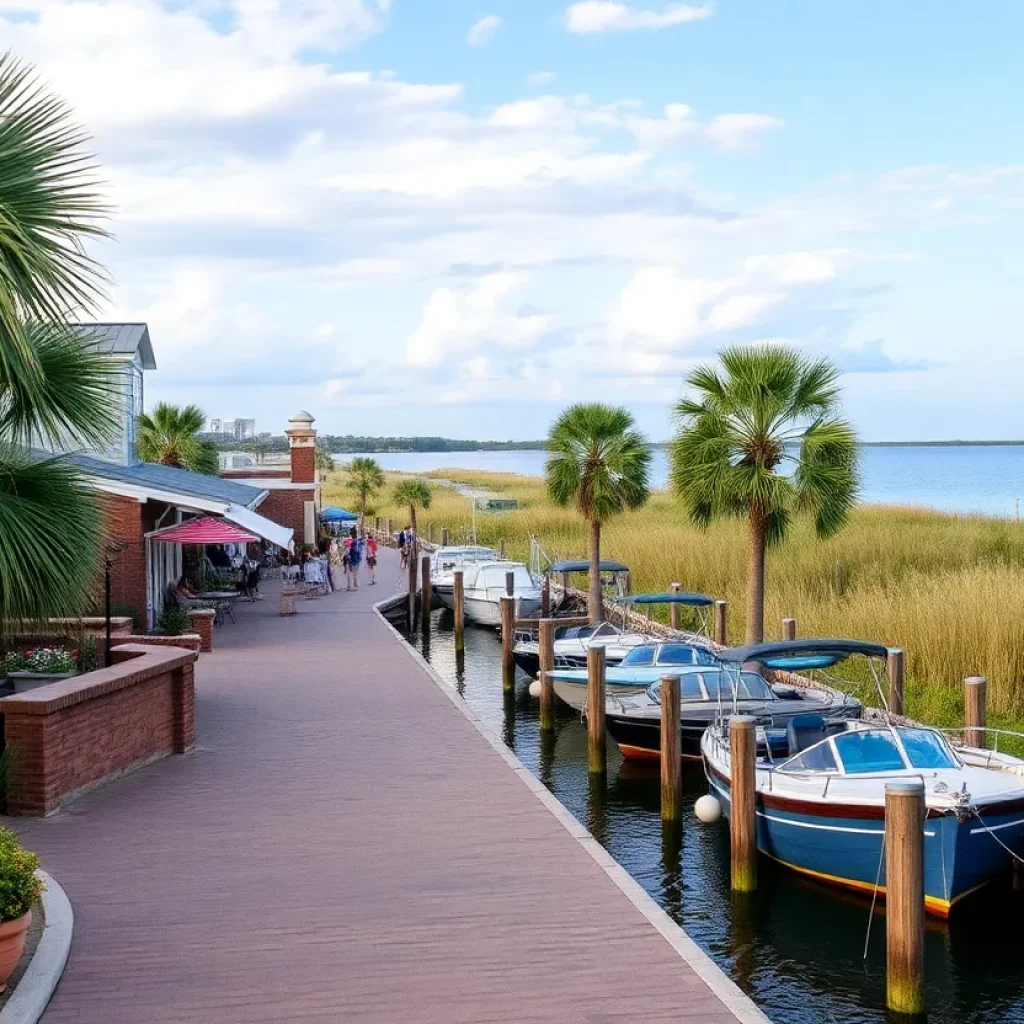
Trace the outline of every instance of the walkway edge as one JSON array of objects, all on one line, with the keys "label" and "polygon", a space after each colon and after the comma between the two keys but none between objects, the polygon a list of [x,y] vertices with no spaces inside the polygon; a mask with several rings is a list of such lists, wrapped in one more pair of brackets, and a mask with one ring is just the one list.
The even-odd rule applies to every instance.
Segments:
[{"label": "walkway edge", "polygon": [[72,906],[62,887],[47,873],[39,871],[47,887],[42,897],[44,919],[44,928],[32,959],[11,996],[0,1012],[0,1024],[35,1024],[40,1020],[63,973],[70,950],[74,921]]},{"label": "walkway edge", "polygon": [[[373,610],[415,662],[469,721],[567,831],[583,848],[634,906],[672,947],[680,957],[742,1024],[771,1024],[770,1020],[756,1005],[653,899],[549,790],[541,783],[496,734],[480,720],[452,686],[445,681],[384,615],[384,610],[406,600],[406,595],[400,594],[374,604]],[[0,1016],[0,1024],[7,1023]]]}]

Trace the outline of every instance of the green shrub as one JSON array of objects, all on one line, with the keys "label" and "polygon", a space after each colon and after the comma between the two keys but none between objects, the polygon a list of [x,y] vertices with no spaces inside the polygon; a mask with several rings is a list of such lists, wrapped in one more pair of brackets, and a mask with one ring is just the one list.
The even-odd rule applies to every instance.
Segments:
[{"label": "green shrub", "polygon": [[156,627],[156,633],[167,636],[180,636],[192,632],[191,620],[187,609],[181,605],[171,604],[165,604],[157,620]]},{"label": "green shrub", "polygon": [[0,923],[20,918],[38,902],[44,889],[44,882],[35,874],[40,862],[35,854],[23,849],[16,835],[8,829],[0,827]]}]

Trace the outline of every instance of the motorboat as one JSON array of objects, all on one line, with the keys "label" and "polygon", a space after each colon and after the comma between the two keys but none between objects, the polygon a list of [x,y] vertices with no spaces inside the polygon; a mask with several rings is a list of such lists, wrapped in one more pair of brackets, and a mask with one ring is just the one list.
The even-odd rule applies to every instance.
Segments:
[{"label": "motorboat", "polygon": [[[606,665],[617,665],[636,647],[650,643],[651,637],[645,633],[627,630],[608,622],[602,622],[595,625],[556,627],[554,643],[554,667],[569,669],[579,668],[586,665],[588,648],[602,646],[605,651]],[[539,642],[533,630],[516,641],[513,652],[517,667],[535,677],[539,669]]]},{"label": "motorboat", "polygon": [[497,561],[499,557],[497,552],[489,547],[471,546],[453,546],[438,548],[430,557],[430,578],[433,592],[441,603],[449,609],[454,608],[454,573],[460,569],[464,571],[470,565],[480,563]]},{"label": "motorboat", "polygon": [[500,599],[507,594],[507,574],[511,573],[513,578],[512,596],[515,601],[515,618],[527,618],[536,617],[540,614],[542,597],[541,589],[524,564],[510,561],[489,561],[466,564],[464,568],[464,614],[467,619],[479,625],[496,627],[500,625]]},{"label": "motorboat", "polygon": [[[612,693],[607,696],[606,723],[608,731],[618,744],[624,758],[660,758],[661,734],[661,675],[678,674],[680,678],[680,702],[681,754],[684,759],[701,759],[701,736],[714,722],[723,702],[736,707],[737,713],[753,716],[764,731],[765,741],[777,752],[785,742],[788,723],[795,717],[812,714],[829,723],[860,719],[863,711],[861,702],[849,695],[830,688],[800,687],[771,683],[756,671],[743,671],[737,676],[718,664],[684,667],[677,672],[663,668],[653,669],[660,677],[648,686],[630,694]],[[639,680],[652,670],[638,669],[635,674]]]},{"label": "motorboat", "polygon": [[[777,752],[773,743],[763,743],[755,764],[757,845],[764,854],[809,876],[866,893],[885,893],[885,785],[898,780],[923,780],[927,815],[922,822],[923,836],[925,907],[932,914],[945,918],[956,903],[1009,867],[1014,857],[1024,853],[1024,760],[973,745],[931,728],[893,720],[885,711],[860,721],[831,722],[819,714],[796,716],[787,723],[785,751]],[[756,662],[768,665],[810,658],[840,660],[859,654],[868,659],[877,686],[887,652],[884,646],[859,641],[824,639],[751,645],[718,653],[724,668],[742,677],[742,665]],[[731,773],[728,715],[722,713],[705,732],[701,743],[709,783],[728,816]]]}]

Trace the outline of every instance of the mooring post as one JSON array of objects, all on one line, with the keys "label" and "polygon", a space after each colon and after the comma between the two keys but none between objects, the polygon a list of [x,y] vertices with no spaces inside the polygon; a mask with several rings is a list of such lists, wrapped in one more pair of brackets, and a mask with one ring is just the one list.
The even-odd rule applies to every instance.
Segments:
[{"label": "mooring post", "polygon": [[546,573],[542,582],[541,597],[541,618],[550,618],[550,576]]},{"label": "mooring post", "polygon": [[505,575],[506,594],[510,597],[514,596],[515,580],[515,573],[512,571],[508,571]]},{"label": "mooring post", "polygon": [[675,821],[681,816],[682,773],[681,769],[680,680],[679,675],[663,675],[661,679],[660,698],[661,707],[660,732],[661,755],[660,762],[661,792],[661,816],[664,821]]},{"label": "mooring post", "polygon": [[724,600],[716,600],[714,607],[714,642],[723,647],[727,645],[726,634],[727,612],[727,602]]},{"label": "mooring post", "polygon": [[731,785],[730,798],[731,880],[733,891],[750,892],[756,889],[757,881],[756,806],[756,737],[754,717],[738,715],[730,718]]},{"label": "mooring post", "polygon": [[432,591],[430,561],[429,553],[421,556],[421,615],[424,632],[429,630],[432,599]]},{"label": "mooring post", "polygon": [[796,638],[796,619],[791,617],[782,618],[782,639],[785,641],[794,641]]},{"label": "mooring post", "polygon": [[[679,631],[679,605],[674,603],[670,605],[670,622],[671,628],[675,631]],[[681,585],[678,581],[671,583],[671,590],[673,594],[678,594],[681,590]]]},{"label": "mooring post", "polygon": [[590,773],[604,773],[606,769],[605,694],[605,650],[603,646],[592,646],[587,649],[588,685],[587,698],[588,764]]},{"label": "mooring post", "polygon": [[508,692],[514,689],[514,680],[515,666],[513,653],[514,641],[515,599],[510,596],[504,595],[500,599],[500,604],[502,651],[502,667],[503,689]]},{"label": "mooring post", "polygon": [[925,812],[925,788],[921,778],[888,782],[885,787],[885,838],[887,949],[887,1006],[894,1012],[907,1015],[918,1015],[924,1013],[924,887],[923,824]]},{"label": "mooring post", "polygon": [[389,516],[386,520],[386,528],[385,545],[389,547],[392,543],[393,533],[392,524],[392,520]]},{"label": "mooring post", "polygon": [[415,608],[417,589],[417,560],[416,545],[414,544],[408,556],[408,592],[409,614],[409,625],[410,631],[415,631]]},{"label": "mooring post", "polygon": [[905,659],[903,648],[888,648],[887,667],[889,686],[888,706],[891,714],[902,716],[904,712],[904,663]]},{"label": "mooring post", "polygon": [[986,723],[986,694],[987,686],[985,677],[975,676],[965,678],[965,742],[970,746],[981,748],[987,747],[987,740],[985,731]]},{"label": "mooring post", "polygon": [[554,668],[554,644],[555,622],[546,617],[539,621],[538,642],[540,697],[540,729],[549,730],[554,728],[554,698],[553,682],[549,674]]},{"label": "mooring post", "polygon": [[449,530],[447,527],[443,527],[441,531],[441,546],[445,547],[449,546]]},{"label": "mooring post", "polygon": [[499,560],[505,560],[506,554],[505,538],[500,538],[499,543],[498,554]]},{"label": "mooring post", "polygon": [[463,651],[465,647],[464,634],[464,571],[460,569],[454,572],[453,596],[454,600],[454,638],[456,652]]}]

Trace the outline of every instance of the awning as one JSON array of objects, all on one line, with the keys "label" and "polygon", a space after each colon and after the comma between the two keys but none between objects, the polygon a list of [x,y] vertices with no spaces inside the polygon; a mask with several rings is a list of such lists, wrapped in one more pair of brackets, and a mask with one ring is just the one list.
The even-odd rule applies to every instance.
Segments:
[{"label": "awning", "polygon": [[154,532],[148,535],[152,540],[167,543],[200,545],[213,544],[246,543],[258,540],[257,536],[226,520],[208,516],[201,516]]},{"label": "awning", "polygon": [[247,508],[236,505],[230,505],[223,513],[224,517],[246,530],[279,547],[288,550],[292,548],[294,532],[291,528],[285,527]]},{"label": "awning", "polygon": [[320,514],[321,519],[327,522],[358,521],[358,515],[347,510],[334,506],[328,506],[323,509]]}]

